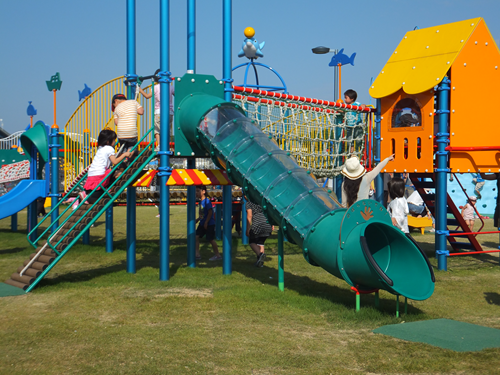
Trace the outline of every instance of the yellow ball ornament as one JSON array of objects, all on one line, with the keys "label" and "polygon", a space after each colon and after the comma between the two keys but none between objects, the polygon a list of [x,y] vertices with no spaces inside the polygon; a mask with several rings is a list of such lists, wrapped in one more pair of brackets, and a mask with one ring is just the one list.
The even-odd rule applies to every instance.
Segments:
[{"label": "yellow ball ornament", "polygon": [[244,35],[248,38],[252,38],[255,34],[255,30],[251,27],[246,27],[244,31]]}]

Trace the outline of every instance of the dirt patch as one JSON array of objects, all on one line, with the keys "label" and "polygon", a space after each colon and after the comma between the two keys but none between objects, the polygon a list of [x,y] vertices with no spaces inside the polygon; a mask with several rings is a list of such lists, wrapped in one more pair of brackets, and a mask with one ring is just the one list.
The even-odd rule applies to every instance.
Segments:
[{"label": "dirt patch", "polygon": [[142,290],[129,289],[123,292],[125,297],[134,298],[142,298],[146,297],[153,298],[184,297],[195,298],[213,298],[213,289],[203,289],[181,288],[166,288],[168,289]]}]

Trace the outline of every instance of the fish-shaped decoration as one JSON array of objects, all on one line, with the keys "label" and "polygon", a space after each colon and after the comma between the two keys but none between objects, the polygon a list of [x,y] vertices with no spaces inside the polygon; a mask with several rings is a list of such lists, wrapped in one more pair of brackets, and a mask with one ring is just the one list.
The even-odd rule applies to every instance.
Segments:
[{"label": "fish-shaped decoration", "polygon": [[80,101],[90,95],[92,91],[86,84],[83,85],[85,86],[84,89],[82,91],[78,90],[79,97],[79,101]]},{"label": "fish-shaped decoration", "polygon": [[265,41],[259,44],[257,40],[253,37],[255,33],[254,29],[250,27],[247,27],[244,32],[244,33],[247,38],[243,40],[242,48],[238,54],[238,57],[242,57],[245,56],[249,59],[256,59],[259,57],[264,57],[264,56],[261,50],[265,47]]},{"label": "fish-shaped decoration", "polygon": [[29,106],[27,108],[27,115],[31,117],[32,116],[33,116],[37,115],[37,111],[31,103],[33,102],[31,101],[29,101]]},{"label": "fish-shaped decoration", "polygon": [[61,79],[60,81],[60,75],[58,71],[56,74],[52,76],[50,81],[46,81],[47,87],[49,91],[60,90],[62,83]]},{"label": "fish-shaped decoration", "polygon": [[354,59],[356,55],[356,53],[354,53],[349,57],[343,53],[344,49],[342,48],[338,53],[333,56],[331,62],[330,60],[329,66],[333,66],[350,64],[354,66]]}]

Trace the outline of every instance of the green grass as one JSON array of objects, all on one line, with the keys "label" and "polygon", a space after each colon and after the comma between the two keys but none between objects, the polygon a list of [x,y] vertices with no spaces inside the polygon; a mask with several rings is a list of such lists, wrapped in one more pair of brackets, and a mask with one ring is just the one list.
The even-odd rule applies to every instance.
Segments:
[{"label": "green grass", "polygon": [[[395,296],[381,290],[381,309],[373,308],[373,296],[362,296],[362,310],[355,313],[355,297],[348,284],[317,267],[310,266],[303,258],[301,250],[289,243],[285,243],[285,292],[277,289],[277,237],[273,236],[266,243],[267,260],[263,268],[254,268],[254,253],[238,239],[233,239],[233,275],[222,275],[221,262],[209,262],[211,247],[203,243],[201,253],[204,259],[195,270],[186,266],[186,215],[184,206],[171,207],[170,282],[159,282],[158,218],[154,207],[137,207],[137,273],[126,273],[125,207],[115,208],[115,252],[107,254],[104,245],[104,219],[100,219],[91,232],[92,246],[76,245],[32,292],[24,296],[0,298],[0,374],[197,374],[443,374],[484,374],[500,373],[500,348],[471,353],[461,353],[373,334],[372,330],[383,325],[430,319],[446,318],[500,329],[500,296],[498,292],[500,277],[498,254],[449,258],[448,271],[436,271],[436,291],[427,301],[410,301],[407,315],[395,318]],[[26,240],[26,214],[19,214],[19,233],[10,233],[10,219],[0,220],[0,280],[6,280],[33,251]],[[431,262],[435,267],[433,235],[415,232],[414,237],[431,256]],[[483,235],[480,240],[487,248],[498,248],[498,235]],[[491,219],[485,229],[492,230]]]}]

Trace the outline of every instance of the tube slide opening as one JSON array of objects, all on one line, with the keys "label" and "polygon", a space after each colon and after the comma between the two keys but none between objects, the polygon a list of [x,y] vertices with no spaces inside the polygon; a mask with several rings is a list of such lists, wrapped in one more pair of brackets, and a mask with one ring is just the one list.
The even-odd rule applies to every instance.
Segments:
[{"label": "tube slide opening", "polygon": [[395,293],[417,300],[425,299],[432,294],[434,287],[432,271],[429,268],[427,261],[417,246],[412,242],[407,239],[405,234],[396,227],[382,223],[370,223],[365,228],[364,233],[364,237],[366,241],[366,250],[370,252],[367,258],[370,262],[370,256],[376,264],[374,268]]}]

